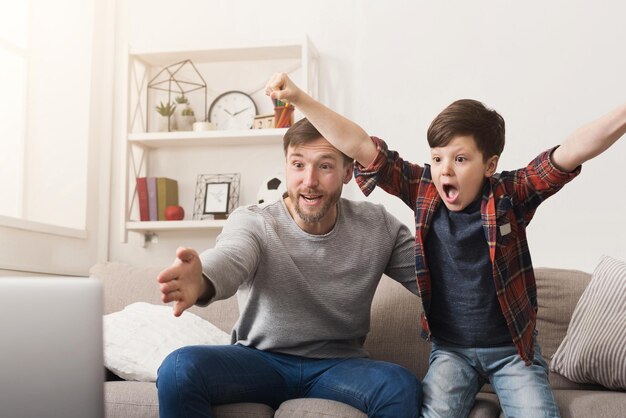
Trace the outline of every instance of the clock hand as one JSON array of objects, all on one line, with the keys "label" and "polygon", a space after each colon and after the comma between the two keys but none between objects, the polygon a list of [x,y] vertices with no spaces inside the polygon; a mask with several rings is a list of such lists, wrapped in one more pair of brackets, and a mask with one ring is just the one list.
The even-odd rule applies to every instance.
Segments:
[{"label": "clock hand", "polygon": [[[232,117],[235,115],[233,114],[225,108],[223,108],[224,112],[225,112]],[[236,113],[235,114],[236,116]]]},{"label": "clock hand", "polygon": [[245,108],[236,112],[235,112],[233,116],[235,116],[249,109],[251,107],[249,106]]}]

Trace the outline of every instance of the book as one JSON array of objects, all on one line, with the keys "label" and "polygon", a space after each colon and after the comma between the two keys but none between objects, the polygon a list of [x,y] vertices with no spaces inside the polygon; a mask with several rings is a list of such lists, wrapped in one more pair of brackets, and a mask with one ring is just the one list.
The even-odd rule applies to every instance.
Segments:
[{"label": "book", "polygon": [[166,220],[165,213],[165,209],[169,206],[178,205],[178,188],[177,181],[166,177],[157,177],[157,203],[158,219],[159,221]]},{"label": "book", "polygon": [[157,195],[157,177],[147,177],[148,202],[149,216],[149,221],[158,221]]},{"label": "book", "polygon": [[140,221],[149,221],[148,194],[146,177],[136,177],[136,190],[138,198],[139,207]]}]

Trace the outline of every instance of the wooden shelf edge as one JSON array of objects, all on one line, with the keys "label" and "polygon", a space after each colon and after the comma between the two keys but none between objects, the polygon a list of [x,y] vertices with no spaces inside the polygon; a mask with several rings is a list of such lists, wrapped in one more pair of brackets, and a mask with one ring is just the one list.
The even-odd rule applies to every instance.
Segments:
[{"label": "wooden shelf edge", "polygon": [[188,146],[235,145],[274,144],[278,144],[282,143],[283,136],[287,132],[287,128],[282,128],[278,129],[240,130],[234,131],[178,132],[164,132],[132,133],[128,134],[128,142],[154,148],[170,146]]},{"label": "wooden shelf edge", "polygon": [[176,230],[195,229],[221,229],[225,224],[226,220],[190,220],[186,221],[132,221],[126,222],[126,229],[130,231],[136,231],[140,232],[151,231]]}]

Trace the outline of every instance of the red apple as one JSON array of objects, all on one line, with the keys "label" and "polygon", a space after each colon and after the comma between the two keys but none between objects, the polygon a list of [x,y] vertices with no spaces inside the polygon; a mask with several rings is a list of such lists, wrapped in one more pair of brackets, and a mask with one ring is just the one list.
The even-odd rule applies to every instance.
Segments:
[{"label": "red apple", "polygon": [[176,206],[170,206],[166,207],[165,212],[165,218],[168,220],[182,220],[184,217],[184,209],[180,206],[174,205]]}]

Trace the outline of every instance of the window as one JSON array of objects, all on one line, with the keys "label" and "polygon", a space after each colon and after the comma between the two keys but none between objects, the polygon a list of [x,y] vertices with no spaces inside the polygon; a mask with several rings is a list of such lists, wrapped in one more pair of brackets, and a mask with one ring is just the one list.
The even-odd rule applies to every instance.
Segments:
[{"label": "window", "polygon": [[0,111],[3,116],[0,150],[0,215],[18,218],[39,223],[84,230],[86,224],[87,168],[92,72],[93,36],[95,17],[94,0],[60,0],[52,2],[43,0],[17,1],[0,0],[3,4],[0,21],[0,81],[3,97],[0,101]]},{"label": "window", "polygon": [[115,0],[0,0],[0,88],[2,92],[0,107],[0,273],[4,270],[84,276],[97,260],[106,260],[108,244],[108,177],[110,166],[111,127],[114,77]]},{"label": "window", "polygon": [[3,12],[0,16],[0,85],[3,98],[0,102],[0,169],[0,215],[15,217],[22,217],[22,212],[23,151],[25,131],[25,113],[27,61],[28,29],[28,1],[12,2],[1,0]]}]

